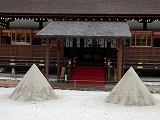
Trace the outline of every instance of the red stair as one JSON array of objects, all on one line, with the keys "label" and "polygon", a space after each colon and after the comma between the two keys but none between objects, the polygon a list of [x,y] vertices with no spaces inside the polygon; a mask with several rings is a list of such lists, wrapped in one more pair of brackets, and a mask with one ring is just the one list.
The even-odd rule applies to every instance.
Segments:
[{"label": "red stair", "polygon": [[72,70],[71,76],[69,81],[70,83],[83,84],[99,84],[103,85],[102,84],[104,85],[106,82],[106,76],[105,67],[101,66],[74,66]]}]

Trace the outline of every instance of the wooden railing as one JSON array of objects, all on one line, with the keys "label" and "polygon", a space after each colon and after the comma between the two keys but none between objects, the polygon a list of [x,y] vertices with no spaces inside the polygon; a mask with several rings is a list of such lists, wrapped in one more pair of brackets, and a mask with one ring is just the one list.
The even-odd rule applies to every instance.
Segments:
[{"label": "wooden railing", "polygon": [[160,69],[160,60],[158,59],[128,59],[126,60],[125,58],[124,62],[124,66],[123,73],[124,75],[126,71],[131,67],[133,67],[133,68],[139,76],[152,77],[160,77],[159,71]]},{"label": "wooden railing", "polygon": [[124,59],[124,68],[127,69],[130,67],[133,67],[135,69],[160,69],[160,60],[158,59]]},{"label": "wooden railing", "polygon": [[[19,56],[0,56],[0,64],[1,68],[3,65],[4,67],[7,66],[5,67],[14,66],[31,66],[32,64],[36,64],[38,66],[45,66],[45,57],[35,57]],[[49,64],[50,68],[51,67],[53,66],[54,68],[57,64],[57,57],[50,57]],[[64,60],[63,59],[60,61],[60,65],[63,66],[65,64],[66,64]]]},{"label": "wooden railing", "polygon": [[124,50],[124,59],[160,59],[160,47],[126,47],[125,45]]},{"label": "wooden railing", "polygon": [[[141,72],[145,73],[149,73],[149,72],[151,73],[152,72],[154,76],[154,73],[158,72],[160,69],[160,59],[123,59],[122,65],[123,67],[122,71],[122,75],[124,75],[127,70],[131,67],[133,67],[138,74],[143,73]],[[117,69],[116,71],[117,65],[117,60],[115,59],[106,59],[106,64],[105,64],[107,71],[107,82],[112,83],[117,81]]]},{"label": "wooden railing", "polygon": [[[62,78],[57,81],[63,83],[64,82],[68,82],[68,81],[70,78],[72,71],[72,67],[75,66],[76,62],[76,57],[72,58],[66,58],[68,57],[64,58],[64,62],[61,72],[61,74],[64,74],[59,78]],[[65,76],[66,75],[68,76]],[[65,79],[65,77],[66,77],[66,78]]]},{"label": "wooden railing", "polygon": [[106,68],[106,82],[109,83],[113,83],[117,81],[117,69],[116,71],[117,65],[117,60],[115,59],[108,58],[104,58],[104,64]]},{"label": "wooden railing", "polygon": [[[44,45],[17,45],[5,44],[1,44],[0,47],[1,47],[0,50],[0,56],[20,56],[35,57],[45,57],[46,55],[46,46]],[[49,57],[54,58],[52,57],[57,57],[57,49],[56,47],[52,47],[50,50],[49,55]],[[63,49],[61,51],[61,57],[63,57],[63,52],[65,51],[62,51]]]}]

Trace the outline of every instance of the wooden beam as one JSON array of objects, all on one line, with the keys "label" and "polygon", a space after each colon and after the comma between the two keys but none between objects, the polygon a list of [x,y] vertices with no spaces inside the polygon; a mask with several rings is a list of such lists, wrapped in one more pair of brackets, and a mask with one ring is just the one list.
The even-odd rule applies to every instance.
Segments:
[{"label": "wooden beam", "polygon": [[50,45],[49,48],[50,49],[60,41],[60,38],[57,38],[55,42]]},{"label": "wooden beam", "polygon": [[46,55],[45,68],[45,76],[48,81],[49,75],[49,38],[47,38],[46,41]]},{"label": "wooden beam", "polygon": [[110,39],[107,40],[110,42],[119,52],[120,50],[116,44]]},{"label": "wooden beam", "polygon": [[121,79],[122,75],[122,55],[123,47],[123,43],[122,39],[119,39],[118,41],[118,45],[119,51],[117,51],[117,81],[119,81]]}]

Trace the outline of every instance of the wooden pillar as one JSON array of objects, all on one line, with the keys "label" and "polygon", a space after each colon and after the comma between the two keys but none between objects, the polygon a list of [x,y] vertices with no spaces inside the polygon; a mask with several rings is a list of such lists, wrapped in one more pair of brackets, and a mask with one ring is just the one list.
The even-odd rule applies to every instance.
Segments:
[{"label": "wooden pillar", "polygon": [[57,79],[60,79],[60,51],[58,49],[57,58]]},{"label": "wooden pillar", "polygon": [[60,42],[58,40],[57,45],[57,79],[60,79]]},{"label": "wooden pillar", "polygon": [[154,40],[153,35],[154,37],[154,32],[152,30],[151,37],[152,35],[151,40],[151,59],[154,59],[154,47],[153,49],[154,45],[153,47],[154,43]]},{"label": "wooden pillar", "polygon": [[118,41],[118,45],[119,51],[117,53],[117,81],[119,81],[121,79],[122,75],[122,54],[123,48],[122,43],[122,39],[119,39]]},{"label": "wooden pillar", "polygon": [[1,47],[2,39],[1,41],[2,35],[2,29],[0,27],[0,57],[2,55],[1,48]]},{"label": "wooden pillar", "polygon": [[31,30],[30,37],[30,56],[33,57],[33,44],[32,46],[33,40],[33,30]]},{"label": "wooden pillar", "polygon": [[61,46],[61,51],[60,49],[61,53],[61,57],[64,58],[64,38],[61,39],[62,42],[60,48]]},{"label": "wooden pillar", "polygon": [[47,38],[46,41],[46,54],[45,67],[45,76],[47,80],[49,77],[49,38]]}]

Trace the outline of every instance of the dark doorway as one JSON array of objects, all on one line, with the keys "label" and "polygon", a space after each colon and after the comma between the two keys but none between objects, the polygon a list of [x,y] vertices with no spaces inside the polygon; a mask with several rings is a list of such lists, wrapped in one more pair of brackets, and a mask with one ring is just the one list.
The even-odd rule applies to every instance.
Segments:
[{"label": "dark doorway", "polygon": [[87,62],[98,63],[102,63],[104,62],[104,58],[109,58],[116,59],[117,55],[117,51],[111,44],[107,39],[101,38],[66,38],[65,43],[64,56],[67,57],[72,58],[77,57],[76,61],[80,63],[81,62],[85,63],[83,62],[89,63]]}]

